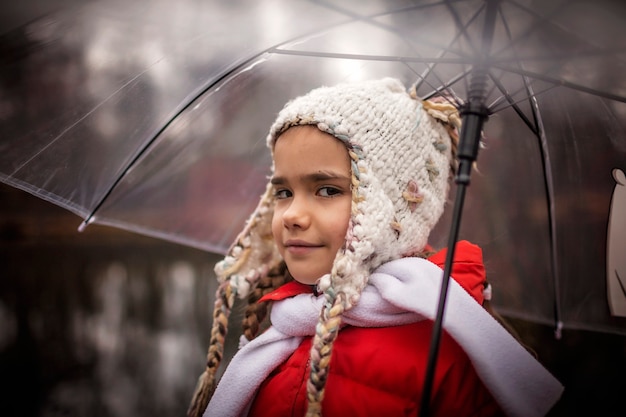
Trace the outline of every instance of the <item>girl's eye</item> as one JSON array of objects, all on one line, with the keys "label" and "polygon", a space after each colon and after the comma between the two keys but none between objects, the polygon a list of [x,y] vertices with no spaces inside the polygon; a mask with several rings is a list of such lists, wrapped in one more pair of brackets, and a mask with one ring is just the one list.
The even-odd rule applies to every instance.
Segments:
[{"label": "girl's eye", "polygon": [[318,190],[318,194],[323,197],[332,197],[338,195],[339,195],[343,192],[339,189],[334,187],[326,186],[327,187],[323,187]]},{"label": "girl's eye", "polygon": [[277,199],[285,199],[291,197],[291,193],[289,190],[285,189],[279,189],[275,191],[274,196]]}]

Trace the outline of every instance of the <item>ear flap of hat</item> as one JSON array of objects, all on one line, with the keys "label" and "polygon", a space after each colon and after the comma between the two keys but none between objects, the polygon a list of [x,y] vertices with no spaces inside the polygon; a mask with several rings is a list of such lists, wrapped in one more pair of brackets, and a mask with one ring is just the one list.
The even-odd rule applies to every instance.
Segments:
[{"label": "ear flap of hat", "polygon": [[216,264],[215,271],[219,282],[230,280],[230,286],[239,298],[245,298],[261,277],[267,275],[268,271],[278,265],[281,259],[273,240],[271,226],[273,214],[273,190],[270,183],[255,210],[247,222],[246,226],[232,245],[224,259]]}]

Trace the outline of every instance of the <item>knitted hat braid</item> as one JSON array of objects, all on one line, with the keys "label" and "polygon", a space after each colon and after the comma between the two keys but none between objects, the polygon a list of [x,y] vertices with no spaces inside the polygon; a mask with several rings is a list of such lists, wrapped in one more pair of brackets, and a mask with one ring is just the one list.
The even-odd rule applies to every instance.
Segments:
[{"label": "knitted hat braid", "polygon": [[326,381],[328,376],[331,356],[333,345],[337,337],[342,321],[342,316],[344,309],[343,294],[336,294],[330,289],[324,293],[325,303],[321,313],[320,320],[317,325],[311,348],[310,365],[311,366],[310,375],[307,385],[307,391],[308,407],[306,417],[312,417],[321,416]]}]

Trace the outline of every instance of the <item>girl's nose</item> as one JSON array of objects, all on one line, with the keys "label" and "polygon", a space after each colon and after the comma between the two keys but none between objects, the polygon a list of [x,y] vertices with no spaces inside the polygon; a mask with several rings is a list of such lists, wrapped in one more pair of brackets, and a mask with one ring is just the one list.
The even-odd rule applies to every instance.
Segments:
[{"label": "girl's nose", "polygon": [[284,226],[287,228],[296,228],[305,229],[309,227],[311,221],[310,212],[305,199],[293,197],[293,198],[288,207],[283,213],[282,217]]}]

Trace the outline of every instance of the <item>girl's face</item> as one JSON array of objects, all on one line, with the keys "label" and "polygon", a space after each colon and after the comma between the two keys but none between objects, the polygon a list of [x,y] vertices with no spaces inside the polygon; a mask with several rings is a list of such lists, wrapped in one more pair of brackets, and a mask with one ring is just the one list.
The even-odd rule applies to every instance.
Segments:
[{"label": "girl's face", "polygon": [[285,261],[290,273],[297,281],[307,284],[314,284],[325,274],[330,273],[335,256],[344,243],[351,212],[351,170],[347,148],[331,135],[322,132],[314,126],[298,126],[290,128],[280,136],[275,145],[274,154],[275,171],[271,181],[274,187],[276,202],[272,223],[272,233],[279,252]]}]

